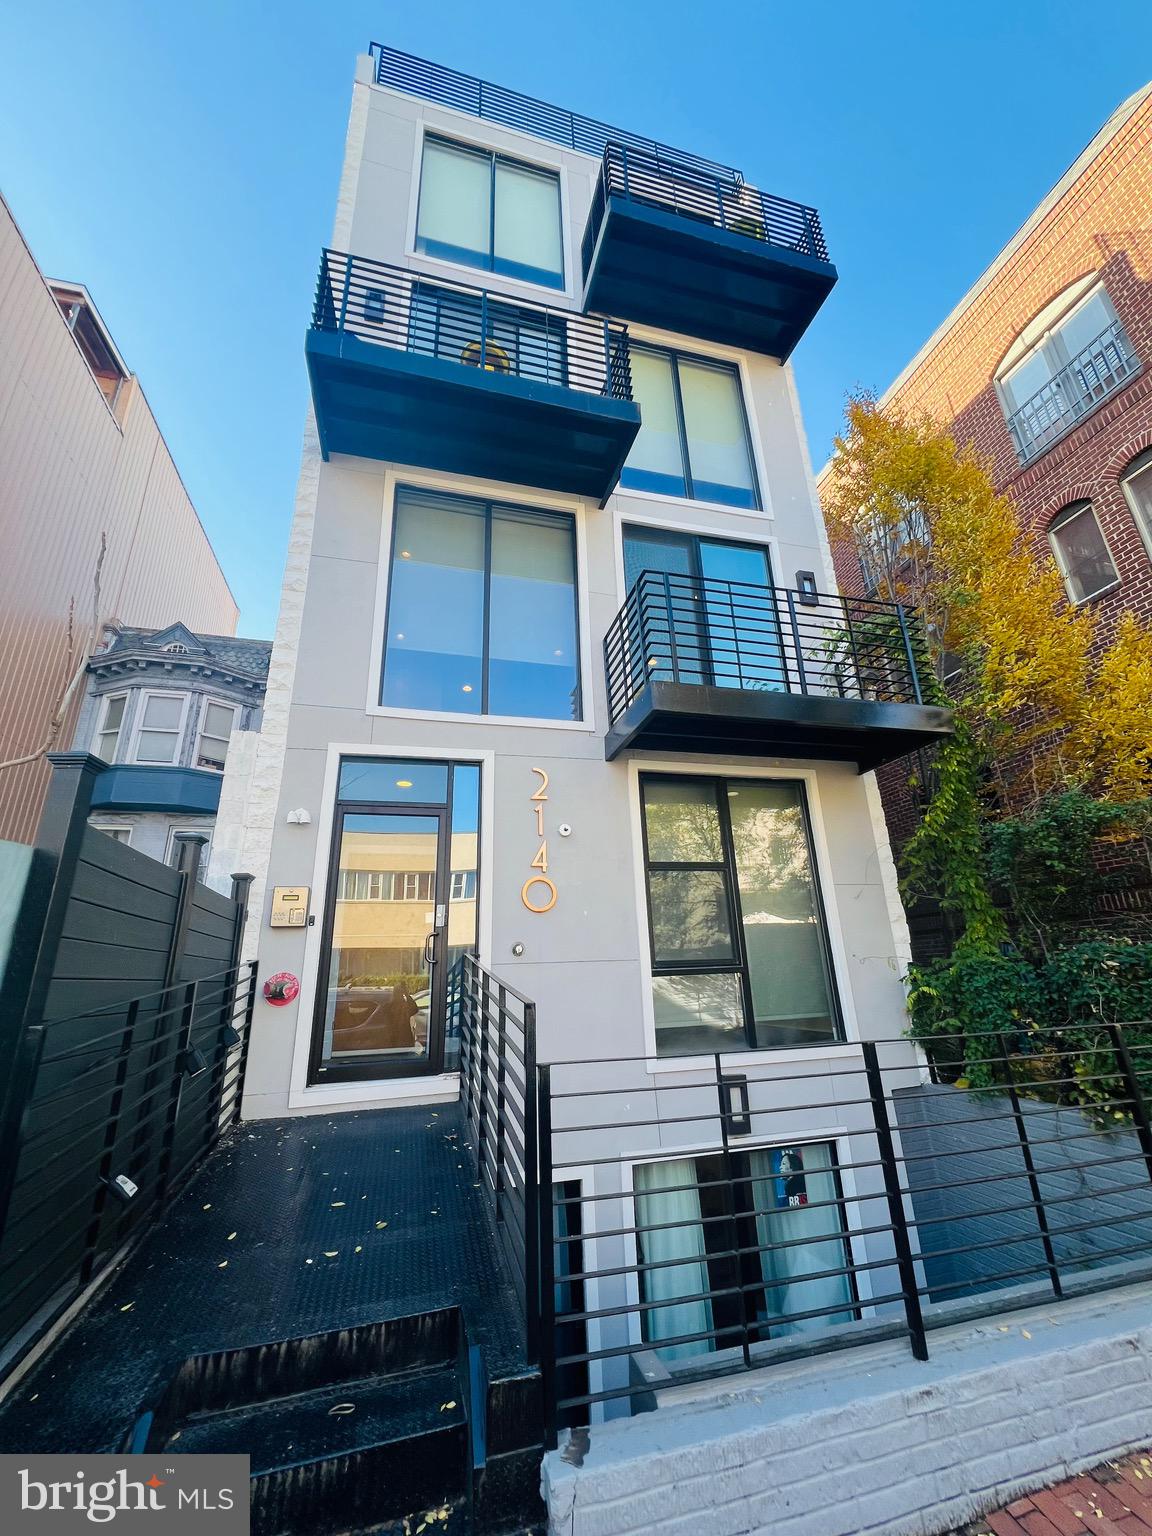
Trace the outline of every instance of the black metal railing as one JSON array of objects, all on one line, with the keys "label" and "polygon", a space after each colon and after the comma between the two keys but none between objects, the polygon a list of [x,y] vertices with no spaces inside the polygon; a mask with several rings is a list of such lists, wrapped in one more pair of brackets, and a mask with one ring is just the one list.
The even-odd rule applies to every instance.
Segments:
[{"label": "black metal railing", "polygon": [[800,252],[826,263],[829,258],[819,215],[814,208],[766,193],[703,168],[664,158],[660,154],[612,142],[605,148],[583,240],[582,257],[586,275],[610,198],[617,197],[791,251]]},{"label": "black metal railing", "polygon": [[649,683],[656,682],[901,703],[922,703],[920,678],[927,663],[922,633],[915,615],[900,605],[873,600],[651,571],[642,572],[604,639],[610,720],[614,725]]},{"label": "black metal railing", "polygon": [[424,356],[489,373],[515,377],[623,400],[633,398],[627,328],[619,323],[547,307],[522,303],[484,289],[328,249],[322,255],[312,321],[313,330],[348,333],[366,341],[402,352]]},{"label": "black metal railing", "polygon": [[1152,1249],[1152,1138],[1147,1100],[1152,1059],[1148,1028],[1099,1023],[1026,1036],[990,1037],[960,1060],[930,1069],[905,1038],[832,1047],[824,1061],[788,1067],[763,1058],[700,1057],[699,1068],[655,1081],[645,1059],[557,1062],[540,1068],[540,1232],[557,1234],[541,1251],[542,1364],[551,1444],[559,1426],[653,1406],[659,1388],[890,1338],[907,1340],[916,1358],[927,1359],[934,1327],[1145,1278]]},{"label": "black metal railing", "polygon": [[461,1043],[460,1066],[461,1099],[471,1136],[471,1151],[476,1172],[495,1219],[497,1232],[520,1295],[527,1331],[527,1352],[530,1363],[539,1359],[539,1272],[541,1247],[539,1227],[535,1004],[484,968],[472,954],[463,956],[460,990]]},{"label": "black metal railing", "polygon": [[1042,452],[1137,372],[1140,365],[1120,321],[1115,321],[1007,417],[1008,423],[1021,462],[1026,463]]},{"label": "black metal railing", "polygon": [[375,82],[532,135],[599,157],[609,142],[624,145],[738,184],[743,180],[737,170],[613,127],[512,90],[373,42],[369,48],[375,63]]},{"label": "black metal railing", "polygon": [[106,1266],[132,1234],[162,1211],[239,1113],[255,993],[255,966],[247,963],[82,1014],[32,1025],[23,1032],[6,1089],[0,1132],[0,1352],[8,1356],[39,1335]]}]

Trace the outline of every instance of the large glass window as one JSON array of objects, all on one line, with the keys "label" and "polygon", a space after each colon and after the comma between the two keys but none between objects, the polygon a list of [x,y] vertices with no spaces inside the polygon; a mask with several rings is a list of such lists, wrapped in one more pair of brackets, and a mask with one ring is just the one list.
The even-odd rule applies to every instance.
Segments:
[{"label": "large glass window", "polygon": [[1121,481],[1125,495],[1149,553],[1152,554],[1152,448],[1137,457],[1126,469]]},{"label": "large glass window", "polygon": [[566,329],[539,311],[490,300],[485,305],[478,295],[425,283],[413,285],[409,318],[409,350],[501,374],[507,374],[563,385],[567,382]]},{"label": "large glass window", "polygon": [[635,1176],[638,1263],[641,1301],[652,1304],[642,1311],[644,1337],[667,1362],[768,1340],[849,1321],[856,1315],[840,1186],[832,1144],[818,1143],[729,1152],[730,1178],[721,1155],[706,1155],[637,1166]]},{"label": "large glass window", "polygon": [[[1137,368],[1136,359],[1125,332],[1105,291],[1098,287],[1070,308],[1058,299],[1034,321],[1022,350],[1019,344],[997,379],[1008,422],[1023,462],[1035,456],[1087,414]],[[1050,309],[1053,319],[1045,321]]]},{"label": "large glass window", "polygon": [[652,776],[642,778],[642,788],[657,1054],[667,1056],[817,1044],[839,1038],[838,1021],[802,786],[792,782]]},{"label": "large glass window", "polygon": [[621,487],[754,509],[759,506],[750,442],[737,369],[727,365],[633,344],[631,351],[633,393],[641,408],[642,424],[621,475]]},{"label": "large glass window", "polygon": [[203,705],[196,751],[196,767],[220,772],[224,769],[229,739],[237,714],[237,706],[206,699]]},{"label": "large glass window", "polygon": [[1118,575],[1109,550],[1090,503],[1080,502],[1065,508],[1049,526],[1049,537],[1071,603],[1080,603],[1103,592],[1117,583]]},{"label": "large glass window", "polygon": [[541,170],[497,154],[430,136],[424,144],[416,245],[419,252],[552,287],[564,287],[559,177],[555,173]]},{"label": "large glass window", "polygon": [[381,702],[387,706],[444,712],[578,720],[581,714],[573,519],[568,516],[403,489],[397,500]]},{"label": "large glass window", "polygon": [[[714,686],[776,691],[786,689],[785,667],[768,553],[764,546],[746,545],[635,525],[624,527],[625,586],[629,592],[645,577],[640,602],[643,622],[651,651],[676,658],[676,681]],[[655,667],[647,672],[652,681],[670,680],[671,667]]]},{"label": "large glass window", "polygon": [[187,695],[171,693],[149,693],[144,696],[144,705],[135,745],[135,759],[139,763],[175,764],[178,759]]}]

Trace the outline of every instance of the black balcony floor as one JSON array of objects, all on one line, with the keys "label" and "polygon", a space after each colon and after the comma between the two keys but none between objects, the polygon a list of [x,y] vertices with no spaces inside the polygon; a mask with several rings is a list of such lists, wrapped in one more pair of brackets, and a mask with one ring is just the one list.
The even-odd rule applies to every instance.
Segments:
[{"label": "black balcony floor", "polygon": [[603,504],[611,493],[641,422],[636,403],[541,380],[500,374],[435,357],[374,344],[351,334],[309,331],[306,350],[323,456],[337,452],[588,496]]},{"label": "black balcony floor", "polygon": [[195,1355],[460,1306],[471,1340],[480,1346],[492,1382],[526,1372],[518,1302],[504,1274],[464,1144],[467,1138],[457,1104],[243,1123],[230,1135],[176,1202],[0,1408],[0,1452],[104,1452],[121,1448],[140,1408],[155,1399],[183,1359]]},{"label": "black balcony floor", "polygon": [[836,266],[805,252],[717,227],[711,222],[613,195],[608,199],[603,221],[585,268],[587,310],[787,359],[837,281]]},{"label": "black balcony floor", "polygon": [[853,762],[864,772],[946,739],[952,732],[951,712],[936,706],[767,690],[727,688],[657,681],[645,686],[607,733],[605,755],[610,761],[627,749],[732,756],[765,756]]}]

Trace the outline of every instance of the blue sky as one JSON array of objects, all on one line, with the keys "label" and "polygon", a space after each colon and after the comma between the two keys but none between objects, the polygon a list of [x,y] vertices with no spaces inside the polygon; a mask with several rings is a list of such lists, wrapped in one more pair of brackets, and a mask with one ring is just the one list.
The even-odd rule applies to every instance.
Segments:
[{"label": "blue sky", "polygon": [[307,395],[302,346],[320,247],[329,239],[355,55],[373,38],[740,167],[753,184],[818,206],[842,280],[794,357],[815,464],[823,462],[849,388],[887,384],[1120,101],[1152,74],[1152,9],[1147,0],[1114,0],[1090,11],[1072,0],[968,0],[964,5],[886,0],[868,6],[815,0],[691,3],[681,0],[496,0],[413,4],[160,0],[12,0],[0,9],[0,185],[45,272],[87,283],[130,367],[138,373],[242,608],[241,633],[273,633]]}]

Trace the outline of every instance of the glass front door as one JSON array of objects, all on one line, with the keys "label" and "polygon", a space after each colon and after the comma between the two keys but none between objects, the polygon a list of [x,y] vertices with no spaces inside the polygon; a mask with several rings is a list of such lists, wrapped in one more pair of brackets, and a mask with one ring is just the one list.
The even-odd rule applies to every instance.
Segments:
[{"label": "glass front door", "polygon": [[352,759],[341,764],[312,1055],[311,1082],[370,1079],[454,1069],[458,1053],[459,970],[463,954],[476,948],[479,771],[476,766]]}]

